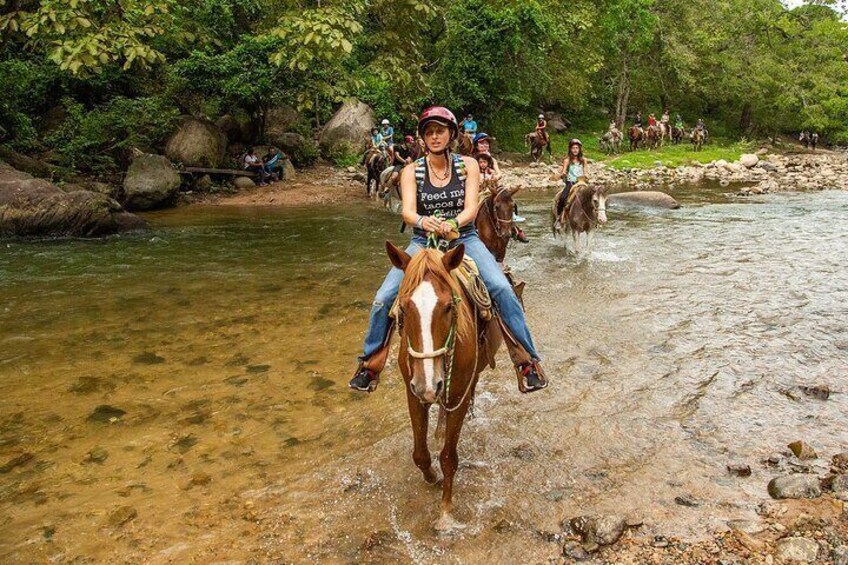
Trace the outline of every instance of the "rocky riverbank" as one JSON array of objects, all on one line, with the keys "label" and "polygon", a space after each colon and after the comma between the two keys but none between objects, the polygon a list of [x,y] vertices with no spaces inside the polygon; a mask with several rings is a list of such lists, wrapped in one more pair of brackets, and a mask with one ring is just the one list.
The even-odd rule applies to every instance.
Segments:
[{"label": "rocky riverbank", "polygon": [[[724,185],[737,184],[749,184],[739,192],[744,195],[774,192],[820,190],[831,189],[848,190],[848,157],[845,153],[826,151],[804,154],[775,154],[762,150],[756,154],[744,154],[737,162],[717,161],[704,164],[700,163],[677,167],[665,167],[658,161],[655,167],[648,169],[617,169],[603,162],[590,162],[590,177],[592,181],[615,189],[628,190],[651,190],[660,189],[673,190],[677,185],[695,183],[705,180],[718,181]],[[561,186],[559,179],[554,176],[560,171],[560,164],[532,163],[528,166],[514,165],[508,160],[501,164],[505,172],[504,183],[509,186],[521,186],[526,189],[548,190]]]}]

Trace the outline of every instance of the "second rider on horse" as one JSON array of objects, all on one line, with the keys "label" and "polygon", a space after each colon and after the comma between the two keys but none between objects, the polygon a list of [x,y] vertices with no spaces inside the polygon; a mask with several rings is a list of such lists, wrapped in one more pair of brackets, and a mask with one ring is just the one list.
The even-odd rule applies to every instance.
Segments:
[{"label": "second rider on horse", "polygon": [[[514,340],[516,351],[510,350],[510,354],[516,364],[522,392],[532,392],[546,387],[547,383],[518,297],[494,257],[477,235],[474,223],[477,211],[480,171],[476,160],[451,153],[450,146],[459,134],[459,128],[453,113],[442,107],[432,107],[422,112],[417,129],[424,140],[427,154],[401,172],[402,215],[405,222],[414,227],[414,234],[406,253],[413,255],[428,245],[428,239],[443,239],[451,245],[464,244],[466,255],[473,259],[505,328]],[[376,389],[380,375],[386,363],[393,326],[390,313],[404,275],[400,269],[392,268],[377,293],[371,309],[369,324],[359,365],[349,385],[354,390],[370,392]]]}]

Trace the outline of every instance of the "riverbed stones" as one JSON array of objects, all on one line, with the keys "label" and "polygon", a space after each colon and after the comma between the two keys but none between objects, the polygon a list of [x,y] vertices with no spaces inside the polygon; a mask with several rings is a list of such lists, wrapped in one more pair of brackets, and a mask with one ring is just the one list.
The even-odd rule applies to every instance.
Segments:
[{"label": "riverbed stones", "polygon": [[208,120],[188,116],[182,118],[179,128],[168,140],[165,149],[165,154],[170,160],[180,163],[185,166],[217,168],[223,163],[227,145],[227,138],[215,124]]},{"label": "riverbed stones", "polygon": [[579,516],[563,522],[564,529],[569,530],[580,537],[584,548],[588,549],[595,546],[612,545],[620,539],[627,527],[627,521],[625,517],[613,515],[600,515],[598,516]]},{"label": "riverbed stones", "polygon": [[813,562],[817,559],[819,552],[819,546],[816,541],[801,537],[789,537],[778,541],[776,545],[775,556],[779,559],[785,561],[793,561],[805,563]]},{"label": "riverbed stones", "polygon": [[800,474],[795,474],[773,478],[768,485],[768,492],[771,497],[775,499],[789,499],[816,498],[821,496],[821,488],[818,480],[815,476]]},{"label": "riverbed stones", "polygon": [[564,544],[562,553],[564,557],[579,562],[586,561],[592,558],[589,552],[585,549],[581,543],[575,540],[570,540]]},{"label": "riverbed stones", "polygon": [[98,446],[94,448],[87,453],[86,457],[83,462],[86,463],[91,463],[102,464],[108,459],[109,455],[108,451],[104,448]]},{"label": "riverbed stones", "polygon": [[841,472],[848,472],[848,451],[834,455],[831,460],[831,463],[833,467]]},{"label": "riverbed stones", "polygon": [[0,466],[0,474],[5,474],[10,473],[13,469],[24,466],[35,457],[33,454],[28,452],[24,452],[10,459]]},{"label": "riverbed stones", "polygon": [[788,444],[789,448],[798,459],[803,460],[810,460],[818,458],[816,451],[808,444],[800,440]]},{"label": "riverbed stones", "polygon": [[848,565],[848,545],[843,545],[833,549],[832,556],[833,565]]},{"label": "riverbed stones", "polygon": [[820,400],[828,400],[830,396],[830,389],[828,385],[819,384],[821,385],[803,386],[803,385],[799,387],[802,392],[808,396]]}]

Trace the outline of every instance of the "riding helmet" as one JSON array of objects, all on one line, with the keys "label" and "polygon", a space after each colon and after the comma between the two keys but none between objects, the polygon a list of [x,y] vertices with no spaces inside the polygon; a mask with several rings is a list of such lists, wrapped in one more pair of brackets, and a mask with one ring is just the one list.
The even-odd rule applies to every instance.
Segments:
[{"label": "riding helmet", "polygon": [[544,114],[539,114],[538,119],[541,119],[539,120],[545,119],[545,118]]},{"label": "riding helmet", "polygon": [[473,143],[476,148],[477,143],[483,140],[491,140],[491,137],[487,134],[482,132],[477,134],[473,137]]},{"label": "riding helmet", "polygon": [[381,123],[383,125],[389,125],[390,123],[388,119],[383,119]]},{"label": "riding helmet", "polygon": [[404,141],[408,144],[411,144],[415,142],[415,140],[411,135],[407,135],[404,137]]},{"label": "riding helmet", "polygon": [[445,107],[437,106],[433,106],[423,111],[419,119],[417,131],[423,137],[426,126],[429,122],[434,121],[443,125],[449,128],[451,132],[451,140],[456,138],[459,130],[457,121],[453,113]]},{"label": "riding helmet", "polygon": [[569,141],[569,146],[568,144],[569,150],[574,144],[579,145],[582,149],[582,143],[579,139],[575,138]]}]

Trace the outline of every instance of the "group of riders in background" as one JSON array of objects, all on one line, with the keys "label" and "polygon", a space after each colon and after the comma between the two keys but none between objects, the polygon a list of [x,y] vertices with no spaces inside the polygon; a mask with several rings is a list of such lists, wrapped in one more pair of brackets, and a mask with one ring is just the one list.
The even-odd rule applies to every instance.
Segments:
[{"label": "group of riders in background", "polygon": [[[680,114],[676,114],[673,124],[668,109],[664,109],[659,122],[653,113],[649,114],[646,127],[641,112],[637,112],[633,124],[629,129],[627,133],[631,151],[644,147],[650,149],[655,149],[662,146],[668,140],[676,144],[680,144],[687,135],[687,129]],[[608,153],[620,153],[624,136],[615,121],[611,122],[607,131],[599,140],[599,148]],[[703,119],[699,118],[693,128],[688,132],[688,136],[697,152],[710,138]]]}]

